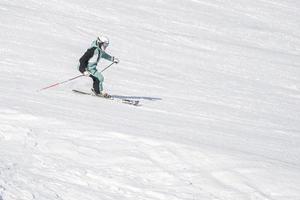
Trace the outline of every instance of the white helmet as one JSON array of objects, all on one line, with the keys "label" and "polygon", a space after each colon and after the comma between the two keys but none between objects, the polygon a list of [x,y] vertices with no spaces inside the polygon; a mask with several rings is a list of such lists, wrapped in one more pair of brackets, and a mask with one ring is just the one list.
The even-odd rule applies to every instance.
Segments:
[{"label": "white helmet", "polygon": [[108,37],[104,36],[99,36],[97,39],[98,42],[101,43],[109,44],[109,40]]},{"label": "white helmet", "polygon": [[104,50],[108,47],[109,43],[109,41],[108,37],[104,36],[99,36],[97,39],[97,44],[99,47],[100,48],[103,50]]}]

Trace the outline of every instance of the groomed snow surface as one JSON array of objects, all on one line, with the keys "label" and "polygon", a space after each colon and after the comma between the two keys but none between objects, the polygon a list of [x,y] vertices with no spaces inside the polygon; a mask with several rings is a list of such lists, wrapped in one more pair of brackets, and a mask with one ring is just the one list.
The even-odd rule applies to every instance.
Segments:
[{"label": "groomed snow surface", "polygon": [[[300,200],[300,1],[295,0],[100,0],[0,0],[0,200],[221,200]],[[83,77],[44,91],[37,91],[41,88],[79,75],[77,68],[79,58],[100,33],[110,37],[110,45],[106,52],[119,58],[121,62],[103,73],[105,77],[105,90],[114,95],[140,100],[141,106],[137,107],[90,96],[72,93],[72,89],[89,91],[92,83],[90,78]],[[110,63],[102,61],[98,68],[102,69]]]}]

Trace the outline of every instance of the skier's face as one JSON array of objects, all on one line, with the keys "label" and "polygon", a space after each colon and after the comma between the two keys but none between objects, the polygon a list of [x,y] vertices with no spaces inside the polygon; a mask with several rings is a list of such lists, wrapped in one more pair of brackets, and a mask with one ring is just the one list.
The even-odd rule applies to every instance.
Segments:
[{"label": "skier's face", "polygon": [[104,50],[108,47],[108,43],[102,43],[101,45],[101,49]]}]

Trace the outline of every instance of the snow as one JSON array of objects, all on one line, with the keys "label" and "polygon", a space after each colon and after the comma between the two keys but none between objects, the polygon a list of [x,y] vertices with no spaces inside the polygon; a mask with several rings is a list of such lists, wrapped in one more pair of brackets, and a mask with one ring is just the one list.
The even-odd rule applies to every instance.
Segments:
[{"label": "snow", "polygon": [[[295,0],[181,0],[125,1],[91,0],[87,1],[73,0],[1,0],[0,5],[0,183],[0,200],[51,200],[55,199],[66,200],[124,199],[157,200],[300,200],[300,34],[300,2]],[[116,102],[73,93],[71,89],[90,90],[91,79],[84,77],[50,89],[38,92],[40,88],[80,75],[77,68],[79,58],[99,33],[110,37],[110,45],[107,51],[120,59],[120,63],[113,66],[103,73],[105,77],[105,90],[114,95],[140,100],[142,106],[136,107]],[[102,61],[100,68],[107,66],[110,62]]]}]

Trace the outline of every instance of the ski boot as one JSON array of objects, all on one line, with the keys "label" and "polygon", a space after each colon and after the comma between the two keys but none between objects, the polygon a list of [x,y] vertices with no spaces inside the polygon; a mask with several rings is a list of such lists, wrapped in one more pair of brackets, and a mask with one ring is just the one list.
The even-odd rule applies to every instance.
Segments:
[{"label": "ski boot", "polygon": [[105,98],[111,98],[111,94],[110,96],[108,93],[103,93],[99,92],[101,93],[96,93],[94,89],[92,87],[91,90],[95,96],[97,96]]}]

